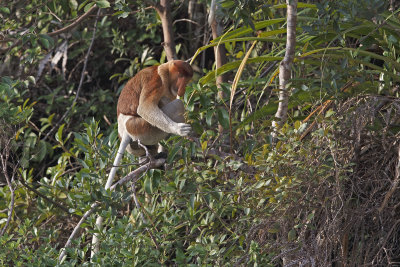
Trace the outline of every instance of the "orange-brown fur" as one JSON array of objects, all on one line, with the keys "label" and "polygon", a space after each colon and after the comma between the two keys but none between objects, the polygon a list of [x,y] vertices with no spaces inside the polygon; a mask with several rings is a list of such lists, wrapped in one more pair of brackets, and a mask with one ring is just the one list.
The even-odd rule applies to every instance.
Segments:
[{"label": "orange-brown fur", "polygon": [[[166,116],[162,109],[176,98],[177,95],[184,96],[186,86],[193,74],[192,68],[185,62],[177,60],[157,66],[154,66],[143,69],[132,78],[128,82],[123,89],[119,98],[117,106],[117,118],[122,114],[128,116],[125,125],[122,126],[129,134],[134,139],[143,140],[145,145],[151,145],[158,142],[165,132],[172,133],[177,133],[185,136],[190,125],[182,124],[182,119],[178,118],[172,119],[174,112]],[[186,131],[182,129],[178,127],[186,127]],[[152,134],[154,138],[149,140]]]}]

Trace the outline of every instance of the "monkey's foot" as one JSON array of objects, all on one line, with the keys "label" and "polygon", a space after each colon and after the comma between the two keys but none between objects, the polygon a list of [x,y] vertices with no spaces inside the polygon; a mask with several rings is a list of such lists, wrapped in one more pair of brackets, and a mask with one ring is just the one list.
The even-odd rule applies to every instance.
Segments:
[{"label": "monkey's foot", "polygon": [[155,159],[159,159],[163,158],[166,159],[168,155],[166,152],[159,152],[158,154],[154,156]]}]

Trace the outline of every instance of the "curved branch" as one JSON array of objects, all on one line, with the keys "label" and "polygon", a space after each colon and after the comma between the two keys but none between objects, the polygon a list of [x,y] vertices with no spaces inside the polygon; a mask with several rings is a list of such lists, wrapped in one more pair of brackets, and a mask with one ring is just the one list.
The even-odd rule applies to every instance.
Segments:
[{"label": "curved branch", "polygon": [[78,25],[84,20],[99,7],[96,6],[98,5],[94,5],[85,13],[74,21],[74,22],[67,26],[58,30],[48,33],[46,34],[49,36],[55,36],[68,31],[72,29]]}]

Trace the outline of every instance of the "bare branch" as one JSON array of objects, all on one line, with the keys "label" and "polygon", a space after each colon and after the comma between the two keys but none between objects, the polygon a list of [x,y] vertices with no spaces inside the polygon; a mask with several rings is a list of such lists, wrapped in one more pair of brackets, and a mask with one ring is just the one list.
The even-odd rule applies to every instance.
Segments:
[{"label": "bare branch", "polygon": [[59,263],[61,263],[61,262],[66,255],[66,251],[65,249],[71,246],[71,243],[77,234],[82,224],[94,211],[99,205],[100,203],[98,202],[96,202],[92,204],[90,209],[87,211],[85,213],[74,229],[63,248],[62,247],[60,255],[58,259]]}]

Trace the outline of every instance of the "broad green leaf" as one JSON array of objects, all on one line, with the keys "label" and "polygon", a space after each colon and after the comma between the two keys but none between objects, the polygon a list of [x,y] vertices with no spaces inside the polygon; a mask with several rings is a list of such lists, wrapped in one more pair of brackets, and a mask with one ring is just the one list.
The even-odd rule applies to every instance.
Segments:
[{"label": "broad green leaf", "polygon": [[146,193],[151,194],[152,192],[152,182],[150,178],[148,177],[147,176],[144,182],[144,186]]},{"label": "broad green leaf", "polygon": [[168,164],[172,164],[170,163],[173,162],[176,156],[181,149],[181,147],[179,146],[175,146],[172,150],[172,151],[168,153],[168,161],[167,159]]},{"label": "broad green leaf", "polygon": [[336,112],[334,110],[330,109],[326,112],[325,117],[328,118],[335,114]]},{"label": "broad green leaf", "polygon": [[88,4],[84,7],[84,11],[85,13],[89,11],[88,10],[96,3],[92,2]]},{"label": "broad green leaf", "polygon": [[57,141],[61,143],[61,144],[63,143],[62,136],[63,129],[65,126],[65,124],[62,124],[59,128],[57,132],[55,137]]},{"label": "broad green leaf", "polygon": [[204,140],[201,144],[201,148],[203,152],[204,151],[207,149],[207,143],[208,145],[207,139],[205,142]]},{"label": "broad green leaf", "polygon": [[96,1],[96,5],[100,8],[106,8],[110,7],[110,3],[106,0],[98,0],[100,1]]},{"label": "broad green leaf", "polygon": [[43,46],[47,49],[48,49],[54,46],[54,42],[53,38],[49,36],[44,34],[40,34],[39,36],[39,40]]},{"label": "broad green leaf", "polygon": [[301,124],[301,122],[297,120],[294,124],[295,129],[298,130],[300,128]]},{"label": "broad green leaf", "polygon": [[43,160],[47,153],[47,146],[45,141],[41,140],[40,140],[38,144],[37,150],[38,150],[37,154],[35,156],[35,160],[39,162]]},{"label": "broad green leaf", "polygon": [[82,9],[87,3],[89,0],[87,0],[83,1],[80,5],[79,4],[78,11]]},{"label": "broad green leaf", "polygon": [[75,0],[69,0],[69,5],[72,10],[76,10],[78,7],[78,2]]},{"label": "broad green leaf", "polygon": [[224,127],[222,128],[228,129],[229,127],[229,116],[228,111],[224,108],[218,108],[217,111],[218,119],[219,123]]},{"label": "broad green leaf", "polygon": [[295,240],[296,238],[296,231],[295,229],[291,229],[288,233],[288,241],[291,242]]},{"label": "broad green leaf", "polygon": [[10,11],[8,7],[0,7],[0,12],[8,14],[10,14]]},{"label": "broad green leaf", "polygon": [[215,110],[213,109],[209,110],[208,110],[206,114],[206,122],[208,126],[211,126],[212,122],[212,118],[215,112]]}]

